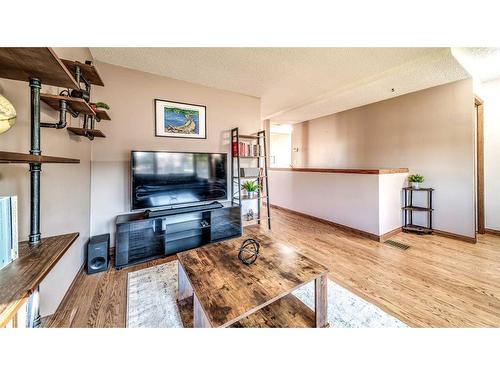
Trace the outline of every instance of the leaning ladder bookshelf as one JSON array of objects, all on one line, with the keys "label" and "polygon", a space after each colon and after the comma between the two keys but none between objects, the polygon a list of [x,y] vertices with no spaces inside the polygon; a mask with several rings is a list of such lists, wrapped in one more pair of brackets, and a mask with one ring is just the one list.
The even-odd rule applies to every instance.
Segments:
[{"label": "leaning ladder bookshelf", "polygon": [[[231,169],[232,191],[232,203],[242,205],[243,201],[257,200],[257,217],[251,220],[243,220],[244,226],[259,224],[263,221],[267,221],[268,229],[271,230],[271,216],[269,190],[267,159],[266,136],[265,130],[261,130],[254,135],[241,135],[238,127],[231,129],[231,142],[232,148]],[[242,195],[242,180],[252,180],[257,182],[261,186],[256,197],[250,197]],[[250,166],[255,168],[255,161],[259,170],[258,176],[245,177],[241,175],[242,159]],[[243,140],[256,147],[259,153],[248,155],[241,155],[240,148],[240,142]],[[264,214],[262,207],[262,200],[265,199],[265,205],[266,209]]]}]

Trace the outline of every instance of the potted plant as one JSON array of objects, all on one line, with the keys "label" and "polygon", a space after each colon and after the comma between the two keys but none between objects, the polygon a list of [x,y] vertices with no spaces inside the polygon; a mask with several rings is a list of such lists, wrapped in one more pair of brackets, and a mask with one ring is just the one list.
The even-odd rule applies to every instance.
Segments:
[{"label": "potted plant", "polygon": [[424,182],[424,180],[425,180],[423,176],[419,174],[408,175],[408,180],[411,184],[411,187],[415,189],[420,189],[420,184]]},{"label": "potted plant", "polygon": [[96,108],[101,108],[105,110],[109,110],[110,109],[109,105],[105,104],[107,103],[102,102],[98,102],[94,105],[96,105]]},{"label": "potted plant", "polygon": [[96,103],[91,103],[90,105],[92,109],[95,113],[97,109],[109,110],[111,108],[106,103],[102,102],[98,102]]},{"label": "potted plant", "polygon": [[242,184],[242,188],[247,191],[248,197],[249,198],[255,198],[256,196],[256,194],[260,188],[259,184],[257,182],[253,181],[247,181]]}]

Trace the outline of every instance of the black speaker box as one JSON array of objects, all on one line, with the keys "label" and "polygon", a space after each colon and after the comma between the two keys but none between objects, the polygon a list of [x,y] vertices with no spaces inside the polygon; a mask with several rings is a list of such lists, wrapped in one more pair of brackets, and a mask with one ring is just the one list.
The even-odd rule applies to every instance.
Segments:
[{"label": "black speaker box", "polygon": [[104,234],[102,235],[94,236],[90,238],[87,248],[87,259],[86,268],[87,274],[93,274],[98,272],[107,271],[109,264],[109,258],[110,236],[109,234]]}]

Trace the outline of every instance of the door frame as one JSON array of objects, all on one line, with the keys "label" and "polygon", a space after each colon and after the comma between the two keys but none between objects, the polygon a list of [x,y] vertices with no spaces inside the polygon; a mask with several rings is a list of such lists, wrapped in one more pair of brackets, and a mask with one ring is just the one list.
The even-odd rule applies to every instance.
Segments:
[{"label": "door frame", "polygon": [[476,123],[476,199],[477,208],[476,212],[477,218],[477,233],[481,234],[485,234],[485,219],[484,188],[484,103],[482,99],[475,95],[474,100]]}]

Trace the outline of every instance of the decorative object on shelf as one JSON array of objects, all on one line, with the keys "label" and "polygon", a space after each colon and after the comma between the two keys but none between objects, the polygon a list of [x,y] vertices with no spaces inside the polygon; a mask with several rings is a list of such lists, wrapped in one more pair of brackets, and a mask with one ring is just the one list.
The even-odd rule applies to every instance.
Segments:
[{"label": "decorative object on shelf", "polygon": [[420,187],[420,184],[424,182],[424,180],[425,180],[423,176],[419,174],[408,175],[408,180],[410,183],[412,188],[417,189],[421,188]]},{"label": "decorative object on shelf", "polygon": [[198,139],[206,139],[206,107],[201,105],[161,100],[155,98],[155,135],[159,137],[174,137]]},{"label": "decorative object on shelf", "polygon": [[17,196],[0,196],[0,269],[6,266],[14,260],[18,258],[18,225]]},{"label": "decorative object on shelf", "polygon": [[252,199],[256,197],[256,195],[260,188],[260,185],[255,181],[246,181],[240,186],[245,190],[246,190],[248,197]]},{"label": "decorative object on shelf", "polygon": [[247,221],[251,221],[254,220],[254,215],[255,217],[254,211],[252,209],[248,209],[250,210],[246,213],[246,219]]},{"label": "decorative object on shelf", "polygon": [[94,112],[100,111],[98,110],[100,109],[105,110],[109,110],[110,108],[108,104],[99,101],[99,102],[94,103],[90,103],[90,106]]},{"label": "decorative object on shelf", "polygon": [[250,238],[245,240],[240,248],[239,252],[238,257],[241,262],[246,265],[251,265],[258,259],[260,249],[260,245],[254,238]]},{"label": "decorative object on shelf", "polygon": [[4,133],[12,127],[16,122],[16,112],[14,107],[4,96],[0,95],[0,134]]},{"label": "decorative object on shelf", "polygon": [[96,108],[101,108],[105,110],[110,110],[110,106],[107,104],[103,102],[102,102],[98,101],[100,102],[95,103]]},{"label": "decorative object on shelf", "polygon": [[261,172],[261,168],[240,168],[240,173],[241,177],[247,178],[250,177],[260,177]]}]

